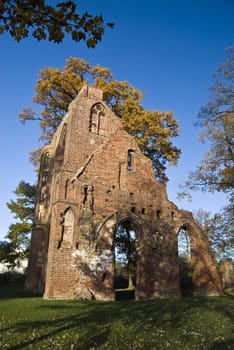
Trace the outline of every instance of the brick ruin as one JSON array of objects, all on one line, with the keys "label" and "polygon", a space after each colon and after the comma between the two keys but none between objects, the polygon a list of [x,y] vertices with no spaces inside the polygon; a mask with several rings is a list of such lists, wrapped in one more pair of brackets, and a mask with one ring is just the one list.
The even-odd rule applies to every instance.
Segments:
[{"label": "brick ruin", "polygon": [[231,258],[228,258],[224,259],[219,262],[218,271],[220,276],[222,288],[225,290],[225,289],[234,288],[234,263],[232,259]]},{"label": "brick ruin", "polygon": [[209,243],[202,230],[194,220],[190,212],[179,210],[175,204],[168,200],[165,185],[155,180],[155,176],[150,159],[144,156],[135,141],[123,128],[119,119],[103,101],[102,91],[85,85],[69,107],[68,112],[55,133],[51,144],[45,147],[41,158],[35,214],[35,221],[32,234],[29,262],[25,288],[30,291],[43,293],[45,299],[72,299],[79,298],[103,300],[115,300],[114,280],[115,272],[115,260],[114,239],[116,231],[120,224],[127,222],[131,224],[136,236],[136,250],[137,258],[135,295],[136,299],[152,299],[160,297],[181,297],[180,276],[178,260],[178,234],[181,228],[186,229],[190,239],[192,270],[193,295],[218,295],[221,289],[215,261],[211,253]]}]

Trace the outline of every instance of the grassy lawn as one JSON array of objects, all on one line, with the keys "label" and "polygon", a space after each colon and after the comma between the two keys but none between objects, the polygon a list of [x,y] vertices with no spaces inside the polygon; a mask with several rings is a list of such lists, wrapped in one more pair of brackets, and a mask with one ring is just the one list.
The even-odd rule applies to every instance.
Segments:
[{"label": "grassy lawn", "polygon": [[190,350],[194,349],[201,350],[234,349],[234,298],[230,295],[220,297],[202,298],[185,298],[180,300],[164,299],[152,301],[123,301],[109,302],[87,301],[47,301],[39,297],[32,297],[13,287],[0,287],[0,349],[14,350],[19,349],[75,349],[79,350],[104,349],[108,350],[143,349],[167,349]]}]

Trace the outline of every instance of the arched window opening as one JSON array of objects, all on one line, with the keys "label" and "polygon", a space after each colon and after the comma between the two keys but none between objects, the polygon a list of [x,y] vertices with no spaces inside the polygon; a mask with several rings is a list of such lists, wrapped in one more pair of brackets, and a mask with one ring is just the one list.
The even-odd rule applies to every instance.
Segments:
[{"label": "arched window opening", "polygon": [[161,210],[157,210],[156,213],[157,220],[158,219],[162,218],[161,217]]},{"label": "arched window opening", "polygon": [[136,274],[137,255],[136,252],[136,235],[132,224],[128,219],[119,225],[115,233],[114,242],[114,254],[115,258],[114,275],[114,287],[116,294],[116,299],[121,298],[135,298]]},{"label": "arched window opening", "polygon": [[134,162],[134,151],[132,150],[128,150],[127,165],[127,167],[128,171],[132,171],[133,170]]},{"label": "arched window opening", "polygon": [[47,152],[44,156],[44,168],[48,168],[48,167],[50,163],[50,154]]},{"label": "arched window opening", "polygon": [[44,153],[43,153],[40,160],[40,166],[42,170],[44,170],[48,169],[48,168],[50,164],[50,153],[48,152]]},{"label": "arched window opening", "polygon": [[42,176],[42,184],[43,186],[46,185],[48,178],[47,172],[45,175],[45,172]]},{"label": "arched window opening", "polygon": [[191,253],[190,240],[188,233],[188,230],[186,226],[184,226],[179,230],[178,239],[178,259],[179,263],[180,279],[180,283],[181,293],[182,297],[191,296],[192,296],[193,292],[192,273]]},{"label": "arched window opening", "polygon": [[59,143],[57,147],[55,160],[56,162],[57,168],[61,167],[63,165],[64,157],[65,148],[66,138],[67,125],[64,125],[60,138]]},{"label": "arched window opening", "polygon": [[84,205],[87,201],[88,197],[88,185],[84,185],[83,188],[83,203]]},{"label": "arched window opening", "polygon": [[105,130],[104,123],[105,110],[102,104],[100,103],[98,103],[94,105],[91,110],[90,115],[89,131],[93,133],[100,134],[104,134]]},{"label": "arched window opening", "polygon": [[187,227],[186,226],[182,226],[184,227],[180,228],[178,236],[178,255],[181,256],[185,256],[189,259],[191,259],[191,258],[190,239],[188,233]]}]

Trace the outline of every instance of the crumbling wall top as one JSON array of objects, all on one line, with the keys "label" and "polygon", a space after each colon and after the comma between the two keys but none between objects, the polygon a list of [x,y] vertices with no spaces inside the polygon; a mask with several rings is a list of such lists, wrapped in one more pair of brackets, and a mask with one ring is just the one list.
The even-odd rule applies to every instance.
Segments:
[{"label": "crumbling wall top", "polygon": [[78,96],[80,95],[84,95],[86,97],[94,98],[99,100],[103,100],[103,91],[99,89],[88,85],[84,85],[81,89]]}]

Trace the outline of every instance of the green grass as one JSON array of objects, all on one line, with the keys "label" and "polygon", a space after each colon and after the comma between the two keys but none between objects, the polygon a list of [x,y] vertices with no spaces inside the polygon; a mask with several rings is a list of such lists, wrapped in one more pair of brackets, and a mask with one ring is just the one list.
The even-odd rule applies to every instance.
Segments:
[{"label": "green grass", "polygon": [[0,287],[0,349],[16,350],[21,349],[75,349],[80,350],[103,349],[110,350],[141,349],[145,350],[152,349],[205,350],[234,349],[234,300],[232,295],[227,296],[207,298],[187,298],[179,300],[171,299],[162,299],[151,301],[123,301],[109,302],[87,301],[47,301],[39,297],[32,297],[13,287]]}]

